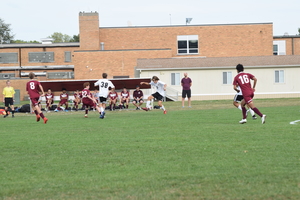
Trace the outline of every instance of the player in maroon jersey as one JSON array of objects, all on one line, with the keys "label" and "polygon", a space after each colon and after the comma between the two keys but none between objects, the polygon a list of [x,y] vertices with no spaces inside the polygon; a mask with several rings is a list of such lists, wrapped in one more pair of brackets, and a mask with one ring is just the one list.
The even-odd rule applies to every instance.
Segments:
[{"label": "player in maroon jersey", "polygon": [[118,95],[114,88],[111,88],[111,91],[109,92],[108,97],[110,100],[110,108],[111,112],[113,110],[115,110],[116,105],[118,97]]},{"label": "player in maroon jersey", "polygon": [[130,95],[129,90],[128,92],[125,86],[122,91],[120,97],[121,95],[120,99],[121,97],[120,102],[120,109],[121,109],[123,108],[125,103],[126,103],[126,109],[128,109],[129,99],[130,101]]},{"label": "player in maroon jersey", "polygon": [[141,107],[140,107],[143,103],[144,102],[143,99],[143,93],[140,89],[140,86],[138,85],[137,84],[136,89],[133,93],[133,101],[132,103],[136,106],[136,110],[141,110]]},{"label": "player in maroon jersey", "polygon": [[101,116],[100,108],[96,105],[97,103],[94,98],[93,98],[91,93],[89,89],[90,87],[90,83],[88,82],[86,82],[83,84],[84,88],[81,93],[82,95],[82,101],[83,105],[85,108],[85,115],[86,119],[88,116],[88,112],[90,108],[95,107],[98,111]]},{"label": "player in maroon jersey", "polygon": [[[265,123],[266,115],[263,115],[254,105],[253,100],[257,79],[251,74],[243,72],[244,68],[242,64],[237,64],[236,69],[238,73],[235,77],[233,82],[234,88],[235,91],[239,92],[238,86],[239,86],[242,92],[244,98],[241,103],[242,109],[243,118],[239,123],[243,124],[247,122],[246,108],[245,107],[246,104],[258,115],[260,116],[262,120],[262,124],[264,124]],[[253,80],[253,86],[252,88],[251,84],[250,80]]]},{"label": "player in maroon jersey", "polygon": [[55,112],[56,112],[61,109],[61,106],[64,105],[65,105],[65,111],[68,112],[68,99],[69,95],[67,93],[65,88],[62,88],[62,93],[60,95],[60,101],[56,109],[55,108]]},{"label": "player in maroon jersey", "polygon": [[[38,103],[40,96],[43,96],[44,96],[44,91],[42,86],[39,81],[34,80],[35,76],[36,75],[32,72],[29,73],[29,78],[31,79],[26,85],[26,89],[29,95],[31,101],[32,107],[36,115],[36,120],[37,122],[40,121],[40,116],[43,119],[45,124],[46,124],[48,120],[44,115],[39,107]],[[42,93],[41,95],[39,93],[39,89]]]},{"label": "player in maroon jersey", "polygon": [[79,90],[76,90],[74,94],[74,98],[73,102],[75,107],[75,110],[78,111],[78,107],[81,102],[81,92],[80,94]]},{"label": "player in maroon jersey", "polygon": [[46,103],[46,111],[50,111],[50,109],[53,103],[54,96],[50,88],[49,88],[46,94],[45,93]]}]

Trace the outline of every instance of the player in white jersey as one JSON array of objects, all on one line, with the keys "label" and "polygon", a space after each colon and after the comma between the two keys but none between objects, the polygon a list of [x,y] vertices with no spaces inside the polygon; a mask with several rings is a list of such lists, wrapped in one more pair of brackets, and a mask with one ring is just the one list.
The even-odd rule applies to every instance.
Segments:
[{"label": "player in white jersey", "polygon": [[[233,105],[239,109],[242,110],[242,108],[240,104],[240,103],[243,99],[243,95],[241,90],[239,86],[237,86],[237,92],[235,96],[233,101]],[[247,113],[250,112],[252,117],[252,119],[257,119],[257,118],[254,112],[251,108],[248,108]]]},{"label": "player in white jersey", "polygon": [[107,97],[110,89],[115,87],[112,82],[107,79],[107,73],[103,73],[102,75],[103,79],[99,79],[95,84],[94,82],[94,86],[99,86],[99,97],[100,105],[99,103],[101,113],[100,118],[103,119],[105,114],[105,110]]},{"label": "player in white jersey", "polygon": [[141,82],[140,85],[146,84],[144,85],[150,85],[156,87],[156,93],[153,94],[148,97],[147,101],[146,108],[142,108],[143,110],[148,111],[152,108],[151,107],[150,104],[152,99],[155,98],[158,100],[158,104],[161,110],[162,109],[164,112],[165,115],[167,112],[165,108],[162,103],[164,96],[165,98],[165,94],[166,86],[167,86],[164,82],[160,81],[158,77],[153,75],[152,80],[150,83],[145,82]]}]

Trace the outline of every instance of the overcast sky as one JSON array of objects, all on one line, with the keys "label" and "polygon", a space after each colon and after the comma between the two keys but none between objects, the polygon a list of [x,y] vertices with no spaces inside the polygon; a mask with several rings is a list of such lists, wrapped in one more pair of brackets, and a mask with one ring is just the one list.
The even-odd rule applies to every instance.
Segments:
[{"label": "overcast sky", "polygon": [[300,10],[300,0],[231,0],[153,0],[149,1],[139,0],[51,0],[47,1],[41,0],[0,0],[0,17],[6,23],[11,24],[12,31],[15,35],[15,39],[19,39],[27,41],[32,40],[40,41],[40,39],[50,36],[53,32],[59,32],[72,36],[79,33],[78,12],[83,11],[87,12],[96,11],[99,13],[100,23],[100,27],[117,27],[130,25],[135,26],[179,25],[185,25],[185,18],[193,18],[190,25],[213,24],[252,23],[273,22],[273,35],[283,35],[287,32],[290,35],[296,35],[300,26],[300,20],[299,16]]}]

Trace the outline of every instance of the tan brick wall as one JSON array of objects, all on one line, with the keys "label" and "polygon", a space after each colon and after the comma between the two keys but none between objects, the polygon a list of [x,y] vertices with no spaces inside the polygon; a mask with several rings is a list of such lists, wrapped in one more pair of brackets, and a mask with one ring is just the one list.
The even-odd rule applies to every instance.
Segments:
[{"label": "tan brick wall", "polygon": [[75,79],[97,79],[101,78],[103,72],[107,72],[110,79],[114,76],[130,76],[132,79],[134,76],[134,69],[136,65],[137,58],[167,58],[171,57],[171,50],[155,50],[149,51],[148,49],[144,51],[94,51],[74,52],[74,58],[76,67],[74,73],[75,71]]},{"label": "tan brick wall", "polygon": [[274,41],[281,40],[279,41],[285,40],[286,42],[286,55],[300,55],[300,38],[296,37],[292,38],[290,37],[286,37],[288,38],[274,38]]},{"label": "tan brick wall", "polygon": [[100,42],[105,42],[105,50],[126,49],[147,49],[172,48],[172,57],[177,56],[177,35],[199,35],[199,55],[195,56],[220,57],[243,56],[258,56],[273,55],[273,50],[272,46],[273,38],[273,24],[247,24],[245,25],[227,25],[193,26],[187,26],[149,27],[138,28],[134,27],[118,28],[100,28]]},{"label": "tan brick wall", "polygon": [[100,48],[99,35],[99,17],[97,13],[79,13],[79,20],[80,40],[80,46],[82,50],[99,50]]}]

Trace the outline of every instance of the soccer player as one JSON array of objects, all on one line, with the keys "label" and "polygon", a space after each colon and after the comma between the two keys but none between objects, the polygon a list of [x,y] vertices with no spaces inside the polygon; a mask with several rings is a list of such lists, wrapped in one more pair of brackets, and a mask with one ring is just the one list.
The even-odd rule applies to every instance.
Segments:
[{"label": "soccer player", "polygon": [[[36,115],[36,120],[37,122],[40,121],[40,117],[42,117],[44,124],[46,124],[48,120],[44,115],[41,110],[38,104],[38,103],[40,96],[43,96],[44,96],[44,91],[42,86],[39,81],[34,80],[35,76],[36,75],[32,72],[29,73],[29,78],[31,79],[26,85],[26,90],[28,93],[31,101],[32,107]],[[39,93],[39,89],[42,93],[41,95]]]},{"label": "soccer player", "polygon": [[130,95],[129,90],[128,92],[125,86],[122,91],[120,97],[121,95],[120,104],[120,108],[121,110],[124,106],[124,103],[126,103],[126,109],[128,109],[129,99],[130,101]]},{"label": "soccer player", "polygon": [[156,93],[153,94],[148,97],[146,105],[146,108],[142,108],[143,110],[148,111],[152,108],[151,107],[150,104],[152,99],[155,98],[158,100],[158,104],[160,108],[161,109],[165,112],[162,113],[166,114],[167,112],[165,108],[162,103],[163,99],[165,95],[166,86],[167,86],[164,82],[160,81],[158,77],[153,75],[152,80],[150,83],[145,82],[141,82],[140,85],[146,84],[144,85],[150,85],[156,87]]},{"label": "soccer player", "polygon": [[133,93],[133,101],[132,103],[136,106],[136,110],[141,110],[141,107],[140,107],[143,103],[144,102],[143,99],[143,93],[140,89],[140,86],[138,85],[137,84],[136,89]]},{"label": "soccer player", "polygon": [[65,111],[68,112],[68,99],[69,95],[67,93],[65,88],[62,88],[62,93],[60,95],[60,101],[56,109],[55,108],[55,112],[56,112],[61,109],[64,109],[60,107],[63,105],[65,105]]},{"label": "soccer player", "polygon": [[2,116],[5,118],[9,115],[8,108],[10,106],[12,113],[12,117],[14,117],[14,111],[15,113],[14,106],[14,96],[15,92],[14,88],[10,85],[10,81],[8,79],[6,82],[6,87],[4,87],[3,92],[3,101],[5,105],[5,109],[6,115]]},{"label": "soccer player", "polygon": [[50,88],[49,88],[46,94],[45,93],[46,103],[46,111],[50,112],[50,109],[53,103],[54,96]]},{"label": "soccer player", "polygon": [[184,107],[184,103],[186,96],[188,99],[188,106],[191,107],[191,89],[190,87],[192,86],[192,82],[191,78],[189,78],[187,73],[184,73],[184,79],[183,77],[181,81],[182,91],[182,107]]},{"label": "soccer player", "polygon": [[[240,103],[243,99],[242,91],[241,91],[239,86],[238,85],[237,90],[239,90],[235,96],[233,101],[233,105],[239,109],[242,110],[242,107]],[[247,112],[246,113],[250,112],[253,120],[257,119],[257,118],[253,110],[247,106],[248,108]]]},{"label": "soccer player", "polygon": [[94,84],[95,86],[99,86],[99,93],[100,109],[101,113],[100,118],[103,119],[105,115],[106,99],[107,101],[108,92],[109,88],[115,88],[115,87],[112,82],[107,79],[107,73],[103,73],[102,75],[102,79],[100,79],[96,82]]},{"label": "soccer player", "polygon": [[[110,109],[111,111],[115,110],[116,105],[118,98],[118,93],[114,90],[116,89],[112,88],[108,95],[108,97],[110,100]],[[121,107],[120,108],[121,110]]]},{"label": "soccer player", "polygon": [[100,115],[100,110],[98,106],[96,105],[97,103],[95,99],[93,97],[89,89],[90,88],[90,84],[89,82],[85,82],[83,85],[84,88],[81,93],[82,95],[82,101],[83,105],[85,108],[85,118],[89,117],[88,116],[88,112],[90,108],[95,107],[98,111]]},{"label": "soccer player", "polygon": [[73,103],[74,103],[75,111],[78,111],[78,107],[81,102],[81,92],[80,94],[79,90],[76,90],[74,94],[74,98]]},{"label": "soccer player", "polygon": [[[244,98],[241,102],[243,118],[240,122],[238,123],[243,124],[247,122],[246,115],[246,110],[245,105],[247,104],[255,113],[261,117],[262,123],[263,124],[264,124],[266,119],[266,115],[262,114],[254,105],[253,100],[255,89],[257,81],[256,77],[254,77],[254,75],[247,73],[244,72],[244,68],[242,64],[237,64],[236,69],[238,73],[235,77],[233,83],[233,88],[238,92],[239,92],[238,87],[239,86]],[[251,85],[251,81],[249,80],[253,80],[253,88]]]}]

